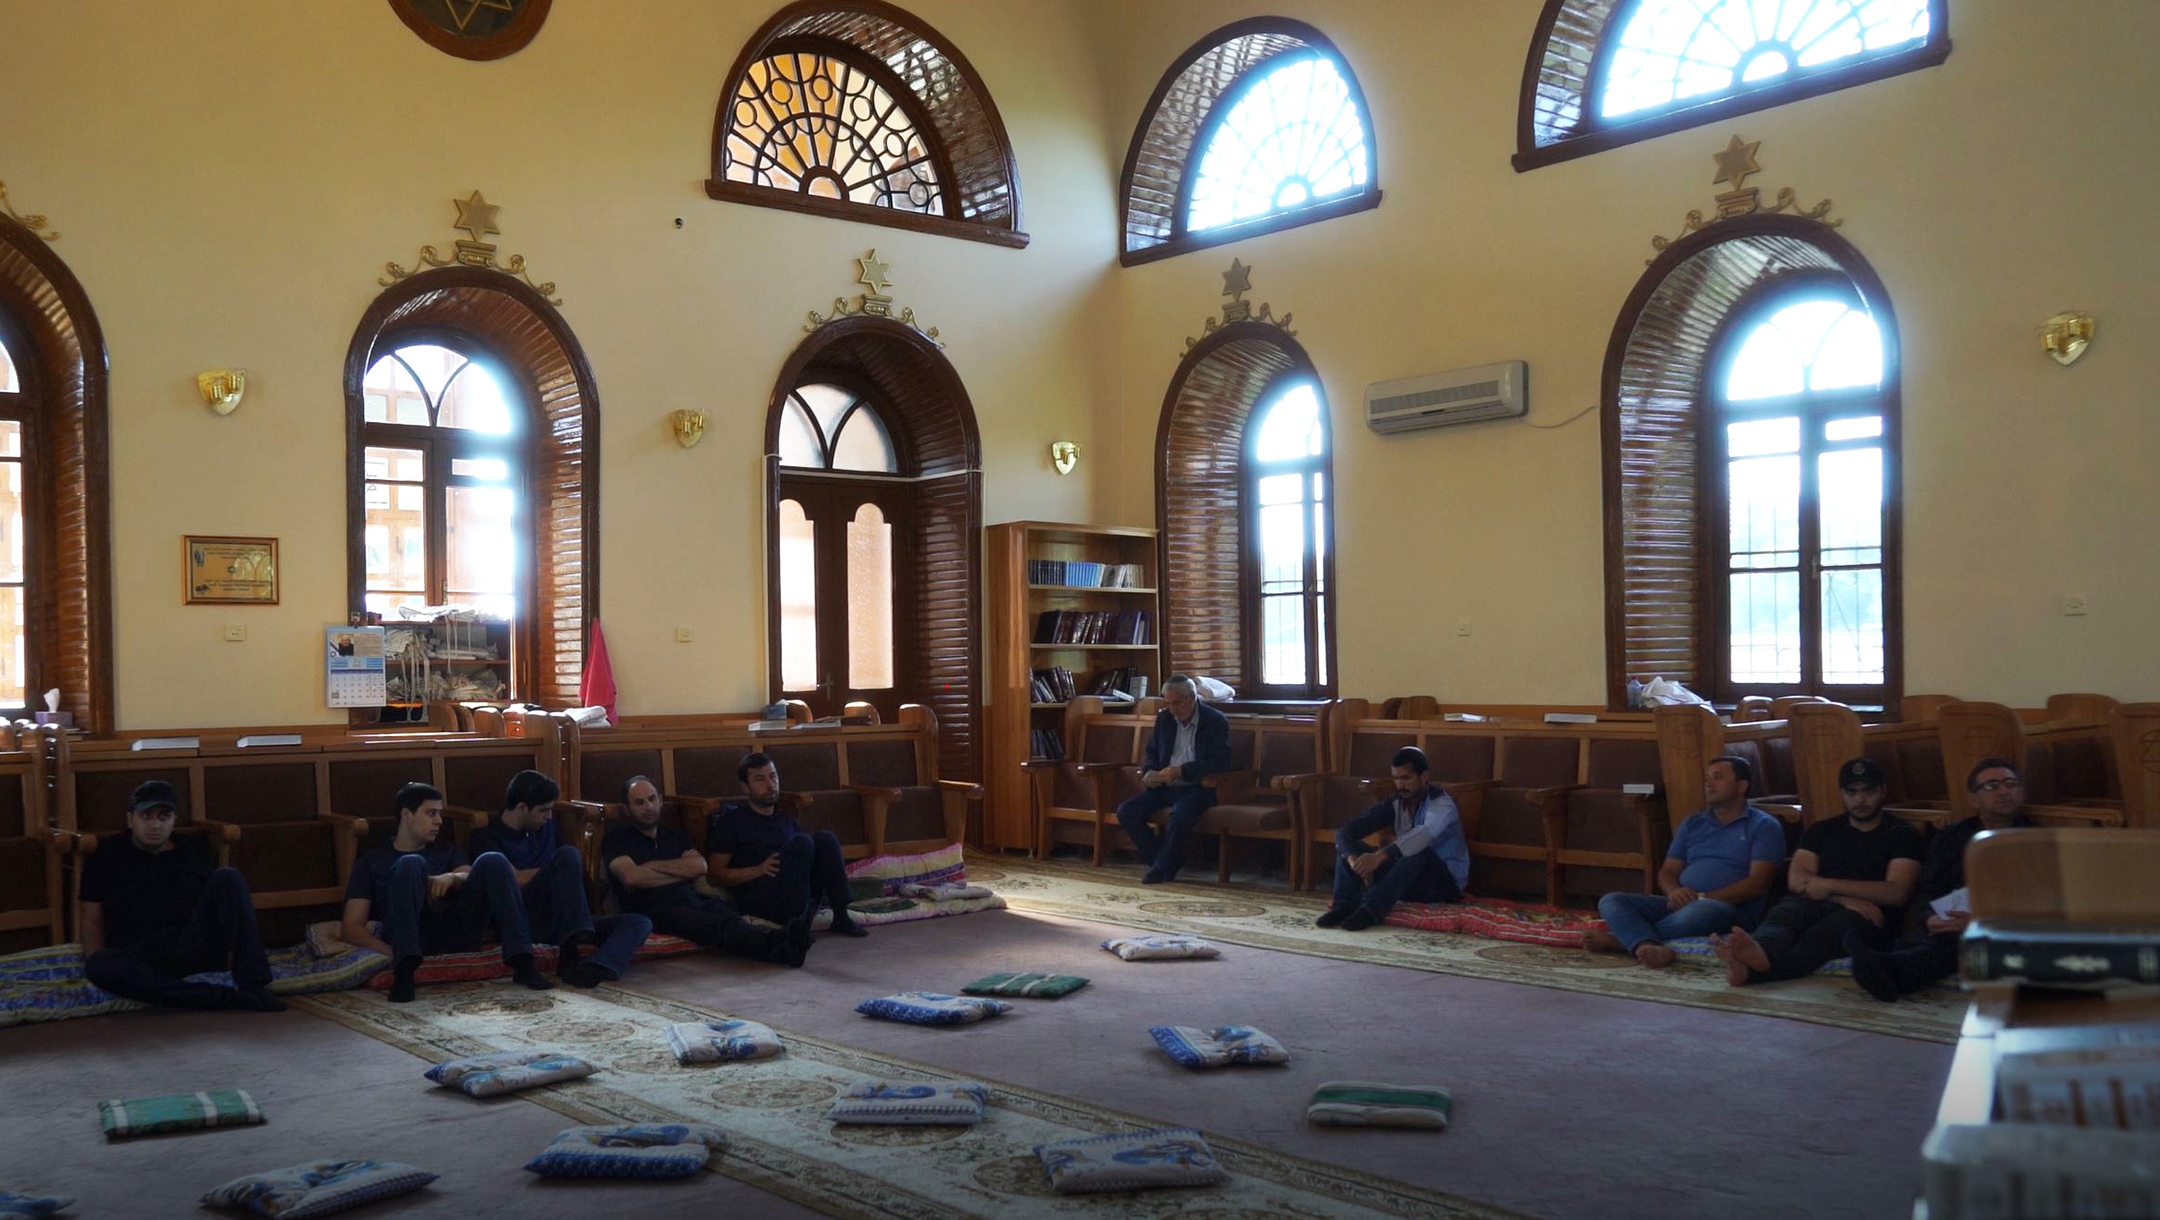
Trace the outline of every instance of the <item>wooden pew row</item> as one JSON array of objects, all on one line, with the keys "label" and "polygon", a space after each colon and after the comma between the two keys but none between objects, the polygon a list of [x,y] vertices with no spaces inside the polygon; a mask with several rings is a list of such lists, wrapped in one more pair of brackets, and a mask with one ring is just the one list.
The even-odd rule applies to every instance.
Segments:
[{"label": "wooden pew row", "polygon": [[49,823],[45,793],[48,781],[40,738],[60,730],[0,722],[0,953],[39,947],[65,940],[64,854],[72,841]]}]

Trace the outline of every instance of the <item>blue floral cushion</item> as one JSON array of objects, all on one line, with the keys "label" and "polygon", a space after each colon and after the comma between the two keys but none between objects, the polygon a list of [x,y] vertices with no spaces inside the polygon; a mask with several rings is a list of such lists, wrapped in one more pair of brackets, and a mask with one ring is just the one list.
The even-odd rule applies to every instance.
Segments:
[{"label": "blue floral cushion", "polygon": [[71,1206],[74,1201],[72,1197],[50,1196],[36,1196],[0,1189],[0,1220],[39,1220]]},{"label": "blue floral cushion", "polygon": [[725,1146],[727,1136],[722,1129],[710,1125],[668,1124],[575,1127],[560,1132],[549,1146],[523,1168],[542,1177],[660,1179],[687,1177],[700,1172],[712,1156]]},{"label": "blue floral cushion", "polygon": [[1042,1145],[1036,1148],[1054,1190],[1065,1194],[1147,1189],[1160,1187],[1216,1185],[1227,1180],[1228,1174],[1214,1158],[1203,1137],[1194,1128],[1184,1127],[1120,1133]]},{"label": "blue floral cushion", "polygon": [[205,1206],[239,1208],[279,1220],[307,1220],[424,1188],[438,1176],[405,1164],[357,1159],[320,1161],[243,1176],[210,1190],[200,1200]]},{"label": "blue floral cushion", "polygon": [[439,1085],[456,1088],[472,1097],[488,1097],[519,1090],[589,1076],[596,1068],[581,1059],[558,1051],[538,1049],[489,1052],[447,1061],[427,1070],[425,1076]]},{"label": "blue floral cushion", "polygon": [[929,992],[909,991],[864,1001],[855,1010],[861,1014],[910,1024],[939,1026],[973,1023],[1011,1011],[1013,1005],[997,1000]]},{"label": "blue floral cushion", "polygon": [[1217,1068],[1234,1064],[1281,1064],[1289,1062],[1289,1052],[1280,1042],[1250,1026],[1228,1025],[1210,1028],[1163,1026],[1151,1027],[1149,1032],[1165,1054],[1184,1067],[1191,1069]]},{"label": "blue floral cushion", "polygon": [[776,1033],[769,1027],[758,1022],[730,1019],[721,1021],[676,1023],[669,1026],[669,1046],[681,1064],[690,1064],[767,1059],[781,1054],[785,1048]]},{"label": "blue floral cushion", "polygon": [[827,1118],[835,1123],[857,1125],[976,1125],[981,1121],[989,1092],[983,1084],[967,1082],[937,1084],[922,1082],[864,1081],[854,1085],[828,1111]]}]

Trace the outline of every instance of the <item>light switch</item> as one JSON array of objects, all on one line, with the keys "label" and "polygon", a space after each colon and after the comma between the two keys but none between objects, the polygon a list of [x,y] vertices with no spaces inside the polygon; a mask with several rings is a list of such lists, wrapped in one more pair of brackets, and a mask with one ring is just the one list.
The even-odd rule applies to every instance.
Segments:
[{"label": "light switch", "polygon": [[243,624],[229,623],[224,625],[224,639],[228,642],[244,642],[247,638],[247,627]]},{"label": "light switch", "polygon": [[2088,597],[2083,594],[2067,594],[2062,597],[2061,609],[2063,615],[2070,616],[2082,616],[2088,614]]},{"label": "light switch", "polygon": [[693,643],[693,630],[688,627],[680,626],[675,629],[674,638],[677,643]]},{"label": "light switch", "polygon": [[1472,622],[1469,620],[1463,620],[1458,622],[1456,629],[1456,635],[1459,637],[1468,637],[1472,635]]}]

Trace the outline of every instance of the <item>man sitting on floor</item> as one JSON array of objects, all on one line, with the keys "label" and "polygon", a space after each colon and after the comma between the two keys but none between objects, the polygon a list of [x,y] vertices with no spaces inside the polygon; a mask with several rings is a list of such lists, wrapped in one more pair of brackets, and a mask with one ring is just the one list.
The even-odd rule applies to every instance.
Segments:
[{"label": "man sitting on floor", "polygon": [[[1337,830],[1334,840],[1338,853],[1332,904],[1315,922],[1318,927],[1362,931],[1382,921],[1397,902],[1452,903],[1462,901],[1470,865],[1466,836],[1455,801],[1437,784],[1428,783],[1429,762],[1423,750],[1409,745],[1394,753],[1390,769],[1395,797],[1378,803]],[[1381,829],[1392,829],[1395,838],[1386,847],[1372,851],[1365,838]]]},{"label": "man sitting on floor", "polygon": [[1657,878],[1661,896],[1616,892],[1602,896],[1597,907],[1609,930],[1588,932],[1584,947],[1597,951],[1630,953],[1645,967],[1664,968],[1676,958],[1664,941],[1754,927],[1763,914],[1766,898],[1784,856],[1784,831],[1777,817],[1748,803],[1752,787],[1752,766],[1742,758],[1727,756],[1713,759],[1705,769],[1703,787],[1706,808],[1686,818],[1674,836]]},{"label": "man sitting on floor", "polygon": [[1917,943],[1886,952],[1855,938],[1848,943],[1855,981],[1872,996],[1889,1003],[1958,973],[1957,945],[1971,918],[1965,899],[1964,856],[1969,843],[1982,831],[2034,826],[2024,812],[2024,788],[2014,764],[2002,758],[1986,758],[1969,773],[1967,785],[1973,816],[1938,831],[1930,843],[1918,890],[1920,900],[1934,904],[1950,898],[1945,914],[1931,912],[1925,922],[1925,937]]},{"label": "man sitting on floor", "polygon": [[[514,869],[502,853],[490,851],[469,864],[464,850],[441,838],[444,795],[431,785],[415,782],[400,787],[393,801],[400,822],[391,842],[363,852],[353,866],[343,911],[341,939],[387,955],[394,965],[390,1002],[410,1002],[415,996],[415,977],[425,955],[474,951],[482,946],[490,921],[500,938],[502,958],[519,984],[535,990],[549,990],[553,985],[534,968],[527,922]],[[368,929],[370,914],[379,919],[386,941]]]},{"label": "man sitting on floor", "polygon": [[1753,936],[1736,928],[1729,937],[1711,936],[1711,946],[1726,968],[1729,985],[1807,976],[1844,952],[1848,936],[1856,933],[1869,942],[1885,942],[1895,935],[1919,874],[1922,845],[1918,831],[1900,819],[1884,816],[1885,778],[1880,766],[1865,758],[1854,758],[1840,767],[1839,780],[1847,813],[1815,823],[1806,830],[1789,868],[1789,893],[1770,909]]},{"label": "man sitting on floor", "polygon": [[869,932],[849,916],[850,889],[840,843],[829,829],[806,834],[794,816],[779,807],[781,788],[776,763],[759,751],[746,756],[738,765],[738,777],[747,795],[745,800],[728,802],[708,817],[706,840],[709,879],[728,891],[735,906],[744,913],[781,924],[814,917],[821,902],[834,912],[830,931],[861,938]]},{"label": "man sitting on floor", "polygon": [[[561,787],[545,774],[527,769],[513,776],[504,795],[504,808],[496,820],[470,836],[473,853],[499,852],[513,867],[529,926],[535,935],[558,945],[557,975],[574,986],[588,989],[619,978],[652,929],[651,920],[635,913],[593,918],[585,889],[583,857],[575,846],[558,845],[554,808]],[[598,945],[589,958],[583,954]]]},{"label": "man sitting on floor", "polygon": [[[287,1006],[268,990],[272,975],[247,884],[237,869],[216,867],[209,845],[195,836],[174,840],[178,796],[166,781],[152,780],[140,784],[129,797],[127,837],[100,836],[99,848],[84,861],[81,885],[80,935],[88,980],[108,993],[147,1003],[181,1008],[278,1011]],[[225,970],[230,965],[235,987],[185,981],[190,974]]]},{"label": "man sitting on floor", "polygon": [[[1141,779],[1146,789],[1121,803],[1115,814],[1143,860],[1151,865],[1141,879],[1145,885],[1172,881],[1180,865],[1184,841],[1194,824],[1217,799],[1214,790],[1201,784],[1204,778],[1232,770],[1228,718],[1199,700],[1196,685],[1188,676],[1176,675],[1161,688],[1167,708],[1159,714],[1145,748]],[[1149,825],[1154,815],[1167,807],[1170,811],[1164,834],[1159,840]]]},{"label": "man sitting on floor", "polygon": [[623,797],[629,816],[610,828],[603,839],[602,856],[625,909],[648,917],[655,929],[735,956],[798,967],[804,963],[810,944],[808,916],[801,916],[781,928],[765,929],[752,924],[722,897],[699,890],[694,883],[707,875],[708,862],[681,830],[663,823],[664,801],[655,783],[639,775],[626,783]]}]

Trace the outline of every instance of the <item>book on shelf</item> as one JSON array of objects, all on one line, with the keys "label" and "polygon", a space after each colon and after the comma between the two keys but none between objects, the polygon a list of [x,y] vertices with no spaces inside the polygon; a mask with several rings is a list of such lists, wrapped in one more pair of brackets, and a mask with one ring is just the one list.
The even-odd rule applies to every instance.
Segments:
[{"label": "book on shelf", "polygon": [[1071,672],[1060,665],[1032,671],[1031,684],[1031,702],[1054,703],[1069,702],[1076,695],[1076,686]]},{"label": "book on shelf", "polygon": [[1145,645],[1153,643],[1153,612],[1148,610],[1109,611],[1105,610],[1055,610],[1043,610],[1037,618],[1031,642],[1038,644],[1102,644]]},{"label": "book on shelf", "polygon": [[1031,585],[1079,588],[1144,588],[1144,569],[1142,564],[1108,564],[1091,561],[1040,559],[1032,559],[1027,562],[1028,581]]},{"label": "book on shelf", "polygon": [[1064,757],[1061,733],[1054,729],[1037,729],[1030,732],[1030,757],[1052,761],[1059,761]]},{"label": "book on shelf", "polygon": [[2019,981],[2059,986],[2106,986],[2132,984],[2160,984],[2160,926],[2112,925],[2057,921],[1973,921],[1958,944],[1962,977],[1968,982]]}]

